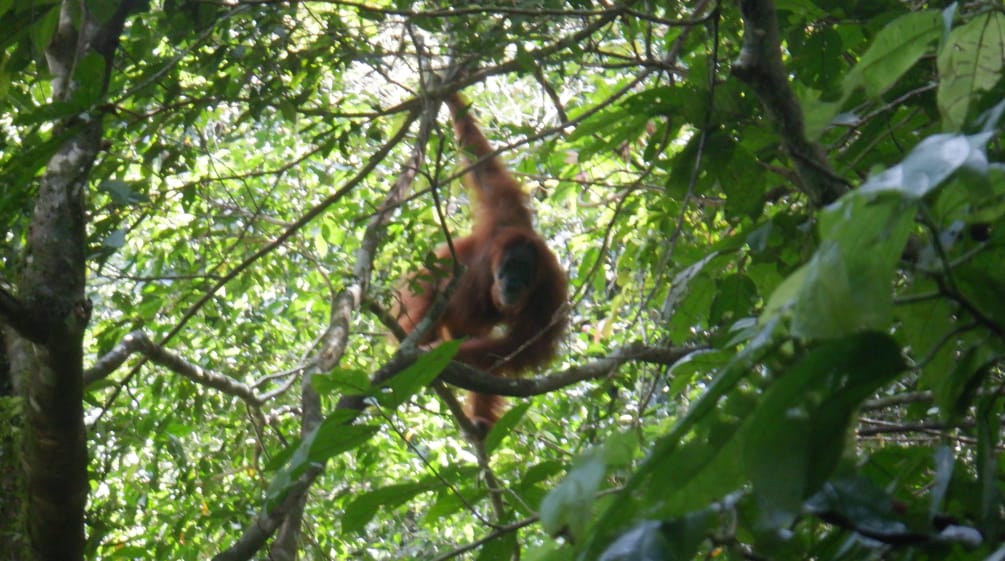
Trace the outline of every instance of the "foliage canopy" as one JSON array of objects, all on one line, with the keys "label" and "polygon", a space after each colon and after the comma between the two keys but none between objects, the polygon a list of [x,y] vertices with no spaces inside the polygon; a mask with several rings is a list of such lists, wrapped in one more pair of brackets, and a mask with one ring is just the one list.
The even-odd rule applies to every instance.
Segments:
[{"label": "foliage canopy", "polygon": [[[629,559],[1000,559],[1005,556],[1001,442],[1005,337],[1005,9],[993,0],[955,4],[898,0],[617,3],[530,1],[455,5],[418,2],[0,0],[0,93],[6,109],[0,117],[0,335],[2,479],[3,552],[13,559],[248,559],[268,555],[277,559]],[[471,222],[452,135],[439,106],[444,92],[463,88],[489,137],[530,194],[539,228],[569,272],[571,329],[552,368],[520,382],[502,382],[450,362],[455,343],[424,352],[389,335],[395,289],[449,237],[463,235]],[[458,424],[454,386],[507,391],[510,408],[483,444],[471,444]]]}]

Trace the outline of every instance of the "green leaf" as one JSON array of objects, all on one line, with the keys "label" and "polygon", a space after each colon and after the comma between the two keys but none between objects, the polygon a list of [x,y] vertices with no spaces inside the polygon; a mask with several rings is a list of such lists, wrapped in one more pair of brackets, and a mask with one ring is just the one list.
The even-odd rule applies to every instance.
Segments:
[{"label": "green leaf", "polygon": [[649,520],[640,522],[625,532],[600,555],[600,561],[687,561],[695,558],[698,549],[712,530],[715,518],[709,510],[703,510],[665,522]]},{"label": "green leaf", "polygon": [[821,98],[821,92],[804,88],[797,91],[800,103],[804,116],[804,129],[809,140],[817,141],[841,110],[851,92],[846,92],[839,100],[825,101]]},{"label": "green leaf", "polygon": [[932,377],[925,380],[931,384],[935,402],[946,419],[951,422],[955,422],[969,411],[972,399],[988,372],[988,366],[997,360],[998,354],[987,346],[977,343],[958,356],[950,372],[942,372],[940,377],[934,372]]},{"label": "green leaf", "polygon": [[342,517],[342,529],[349,533],[362,533],[379,508],[393,509],[412,499],[419,494],[430,490],[431,486],[427,483],[404,483],[384,487],[359,495],[348,504]]},{"label": "green leaf", "polygon": [[641,444],[639,435],[633,431],[627,431],[612,434],[604,443],[603,447],[605,464],[610,467],[615,468],[627,467],[631,465]]},{"label": "green leaf", "polygon": [[751,152],[741,146],[736,146],[733,150],[728,163],[713,171],[726,195],[726,212],[727,218],[736,219],[747,217],[755,219],[761,214],[764,206],[764,167]]},{"label": "green leaf", "polygon": [[940,38],[942,30],[942,21],[940,13],[936,11],[924,11],[905,14],[886,25],[876,36],[873,42],[844,80],[844,91],[849,92],[862,85],[870,97],[878,97],[890,87],[924,55],[928,52],[930,45]]},{"label": "green leaf", "polygon": [[595,447],[578,458],[573,468],[562,481],[543,499],[539,512],[543,528],[551,535],[568,534],[574,537],[581,536],[588,522],[596,495],[606,471],[603,448]]},{"label": "green leaf", "polygon": [[776,528],[786,527],[799,514],[803,500],[830,477],[840,458],[850,423],[860,403],[905,368],[899,346],[886,334],[867,333],[824,344],[812,350],[793,367],[780,376],[770,387],[745,426],[744,458],[757,496],[767,512],[766,521]]},{"label": "green leaf", "polygon": [[857,191],[863,194],[887,192],[898,192],[915,199],[921,199],[941,185],[957,171],[964,167],[981,174],[986,174],[988,169],[986,145],[995,135],[991,132],[983,132],[972,135],[950,134],[938,134],[930,136],[914,147],[909,155],[900,163],[879,174],[871,176]]},{"label": "green leaf", "polygon": [[690,283],[701,274],[706,265],[718,256],[718,252],[711,252],[678,273],[671,282],[671,289],[664,303],[664,316],[671,316],[675,309],[685,297],[687,295]]},{"label": "green leaf", "polygon": [[339,393],[349,395],[360,395],[368,393],[371,389],[368,373],[361,370],[337,368],[331,372],[311,375],[311,384],[320,395],[329,395]]},{"label": "green leaf", "polygon": [[913,225],[913,200],[897,197],[879,197],[867,195],[860,190],[845,196],[822,212],[820,220],[821,244],[809,262],[787,278],[772,294],[761,317],[762,322],[771,317],[791,315],[791,332],[796,336],[810,339],[831,338],[866,329],[884,329],[889,325],[892,312],[892,283],[902,250]]},{"label": "green leaf", "polygon": [[59,18],[59,8],[60,4],[53,4],[42,8],[46,13],[39,18],[36,24],[31,26],[31,39],[36,52],[44,52],[49,45],[56,30]]},{"label": "green leaf", "polygon": [[381,394],[380,399],[385,406],[393,409],[405,402],[436,379],[458,351],[461,342],[457,340],[444,342],[422,355],[410,366],[386,382],[381,386],[391,389],[391,394]]},{"label": "green leaf", "polygon": [[146,202],[149,200],[147,196],[135,190],[132,183],[124,181],[112,179],[108,179],[101,182],[98,186],[98,190],[107,193],[116,206],[123,207],[133,205],[139,202]]},{"label": "green leaf", "polygon": [[952,31],[939,53],[938,59],[939,81],[937,99],[945,130],[960,130],[967,121],[973,104],[982,93],[990,90],[1001,81],[1005,63],[1005,14],[997,11],[988,11]]},{"label": "green leaf", "polygon": [[807,510],[812,513],[846,520],[857,528],[881,535],[894,536],[907,534],[909,529],[905,523],[899,519],[893,509],[893,502],[889,496],[867,479],[862,477],[851,477],[838,479],[828,483],[807,502]]},{"label": "green leaf", "polygon": [[717,325],[731,322],[749,315],[758,298],[757,289],[753,282],[748,276],[740,274],[731,274],[716,282],[716,294],[711,306],[709,322]]},{"label": "green leaf", "polygon": [[668,372],[671,382],[667,393],[674,396],[681,395],[699,374],[717,371],[725,366],[731,357],[730,353],[709,350],[691,353],[671,366]]},{"label": "green leaf", "polygon": [[336,455],[357,447],[367,441],[379,430],[379,426],[363,425],[348,425],[339,415],[332,415],[327,418],[318,428],[309,449],[309,460],[313,462],[324,462]]},{"label": "green leaf", "polygon": [[[631,520],[636,506],[633,495],[639,489],[645,488],[650,501],[662,498],[664,510],[672,514],[681,514],[699,508],[702,500],[719,498],[741,482],[737,458],[741,453],[734,438],[735,426],[727,427],[717,416],[721,400],[728,395],[736,395],[735,388],[750,372],[754,365],[776,346],[780,331],[779,322],[772,320],[724,367],[720,369],[709,386],[670,431],[657,441],[648,457],[625,485],[625,489],[605,511],[587,545],[588,550],[599,555],[599,547],[612,539],[611,534]],[[719,431],[724,438],[704,440],[689,438],[698,426],[709,424],[723,425],[725,430]],[[721,461],[712,469],[707,469],[711,461],[726,456],[729,461]]]},{"label": "green leaf", "polygon": [[113,230],[108,236],[106,236],[102,243],[104,247],[112,249],[121,249],[125,244],[125,237],[126,235],[125,230]]},{"label": "green leaf", "polygon": [[505,438],[511,433],[513,429],[525,415],[531,404],[529,401],[523,401],[507,410],[494,426],[486,437],[484,445],[486,452],[490,455],[494,452]]},{"label": "green leaf", "polygon": [[600,557],[598,561],[670,561],[679,558],[670,554],[672,543],[669,538],[663,530],[662,522],[649,520],[638,523],[627,531],[606,549]]},{"label": "green leaf", "polygon": [[98,103],[102,100],[105,89],[105,58],[93,51],[88,51],[74,69],[73,78],[77,84],[77,88],[73,93],[72,101],[76,105],[83,108],[87,108]]}]

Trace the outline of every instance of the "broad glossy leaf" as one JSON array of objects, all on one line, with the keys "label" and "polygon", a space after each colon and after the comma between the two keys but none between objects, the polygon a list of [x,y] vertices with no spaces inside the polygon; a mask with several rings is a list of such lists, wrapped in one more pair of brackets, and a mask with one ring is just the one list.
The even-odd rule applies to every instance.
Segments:
[{"label": "broad glossy leaf", "polygon": [[883,535],[895,536],[908,534],[909,528],[894,512],[893,503],[890,497],[870,481],[861,477],[840,478],[829,482],[807,502],[807,511],[820,515],[836,516],[851,523],[856,527]]},{"label": "broad glossy leaf", "polygon": [[337,393],[352,395],[358,395],[370,391],[370,382],[368,373],[361,370],[337,368],[327,373],[315,374],[311,376],[311,384],[320,395],[329,395]]},{"label": "broad glossy leaf", "polygon": [[641,522],[626,531],[603,552],[599,559],[601,561],[669,561],[678,558],[670,554],[671,543],[664,531],[662,522],[649,520]]},{"label": "broad glossy leaf", "polygon": [[[735,460],[741,453],[735,438],[719,439],[707,442],[687,438],[697,427],[722,424],[716,413],[718,405],[725,396],[730,395],[758,361],[762,359],[776,345],[780,330],[778,322],[774,320],[763,326],[760,332],[724,367],[717,373],[712,382],[671,430],[657,441],[648,457],[626,484],[624,490],[606,510],[596,525],[597,529],[587,546],[587,551],[595,551],[599,556],[600,548],[614,538],[611,534],[624,526],[626,520],[631,520],[640,506],[639,501],[633,494],[644,487],[649,508],[659,503],[671,515],[678,515],[700,508],[703,501],[717,499],[741,482],[740,463]],[[710,469],[709,464],[721,457],[728,457],[728,461],[720,461]],[[735,434],[735,430],[731,430],[723,434]]]},{"label": "broad glossy leaf", "polygon": [[378,431],[380,427],[369,425],[349,425],[336,414],[327,418],[317,430],[316,436],[310,446],[309,459],[313,462],[324,462],[336,455],[357,447],[371,438]]},{"label": "broad glossy leaf", "polygon": [[901,193],[910,198],[920,199],[944,183],[954,173],[964,167],[980,174],[986,174],[988,167],[986,148],[987,142],[995,136],[993,132],[982,132],[972,135],[950,134],[938,134],[930,136],[917,145],[903,161],[879,174],[871,176],[859,189],[861,194],[879,193],[889,191]]},{"label": "broad glossy leaf", "polygon": [[836,337],[866,329],[884,329],[888,327],[892,311],[892,283],[900,255],[913,224],[913,203],[900,197],[879,197],[853,192],[821,212],[820,226],[822,242],[809,262],[787,278],[773,293],[762,316],[762,321],[772,316],[791,316],[791,330],[794,335],[811,339]]},{"label": "broad glossy leaf", "polygon": [[486,437],[485,442],[485,448],[487,453],[491,455],[492,453],[512,431],[514,427],[518,424],[530,407],[531,403],[525,400],[511,407],[505,412]]},{"label": "broad glossy leaf", "polygon": [[600,561],[687,561],[693,559],[700,545],[705,541],[712,530],[715,518],[710,510],[703,510],[664,522],[652,520],[642,521],[626,531],[606,549],[600,557]]}]

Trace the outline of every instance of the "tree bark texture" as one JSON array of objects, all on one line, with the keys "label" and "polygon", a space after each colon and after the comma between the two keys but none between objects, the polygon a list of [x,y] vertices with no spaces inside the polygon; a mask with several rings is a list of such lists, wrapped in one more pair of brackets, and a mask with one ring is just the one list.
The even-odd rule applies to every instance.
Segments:
[{"label": "tree bark texture", "polygon": [[[100,149],[103,127],[97,100],[87,100],[89,107],[54,127],[53,135],[60,143],[40,180],[16,291],[21,313],[5,336],[12,380],[24,399],[25,428],[23,458],[27,491],[27,529],[33,559],[68,561],[84,559],[84,510],[88,489],[86,441],[82,401],[83,338],[91,310],[85,294],[86,249],[85,210],[89,174]],[[123,0],[114,13],[101,22],[79,2],[63,1],[57,29],[45,54],[53,78],[53,101],[81,101],[74,97],[82,83],[100,86],[101,98],[107,90],[114,52],[133,0]],[[77,71],[81,62],[96,55],[104,62],[104,72],[96,76]]]}]

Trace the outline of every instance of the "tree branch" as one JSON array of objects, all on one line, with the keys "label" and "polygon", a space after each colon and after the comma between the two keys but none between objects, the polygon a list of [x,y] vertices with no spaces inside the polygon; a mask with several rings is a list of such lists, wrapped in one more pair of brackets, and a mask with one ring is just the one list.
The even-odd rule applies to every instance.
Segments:
[{"label": "tree branch", "polygon": [[[675,364],[690,354],[705,349],[698,346],[674,347],[650,347],[640,344],[634,344],[615,351],[609,357],[601,358],[589,363],[572,367],[554,374],[530,378],[505,378],[481,371],[459,362],[451,362],[442,373],[440,379],[454,386],[471,391],[514,397],[528,397],[547,393],[585,381],[610,376],[623,364],[634,361],[665,365]],[[371,384],[375,386],[383,384],[413,364],[423,351],[417,349],[407,350],[403,347],[371,377]],[[344,396],[337,407],[361,410],[366,406],[366,396]]]},{"label": "tree branch", "polygon": [[832,202],[849,190],[847,183],[832,171],[823,153],[806,137],[802,110],[789,82],[787,73],[782,60],[780,37],[774,0],[741,0],[740,4],[744,26],[742,51],[732,67],[732,74],[752,88],[778,129],[785,150],[793,160],[801,189],[817,208]]},{"label": "tree branch", "polygon": [[223,393],[236,397],[253,407],[258,407],[267,400],[266,395],[257,395],[250,385],[239,382],[228,376],[207,370],[152,342],[144,331],[138,330],[128,333],[117,346],[96,361],[92,367],[84,371],[84,386],[104,378],[120,366],[134,353],[138,353],[154,363],[164,367],[201,385],[219,390]]}]

